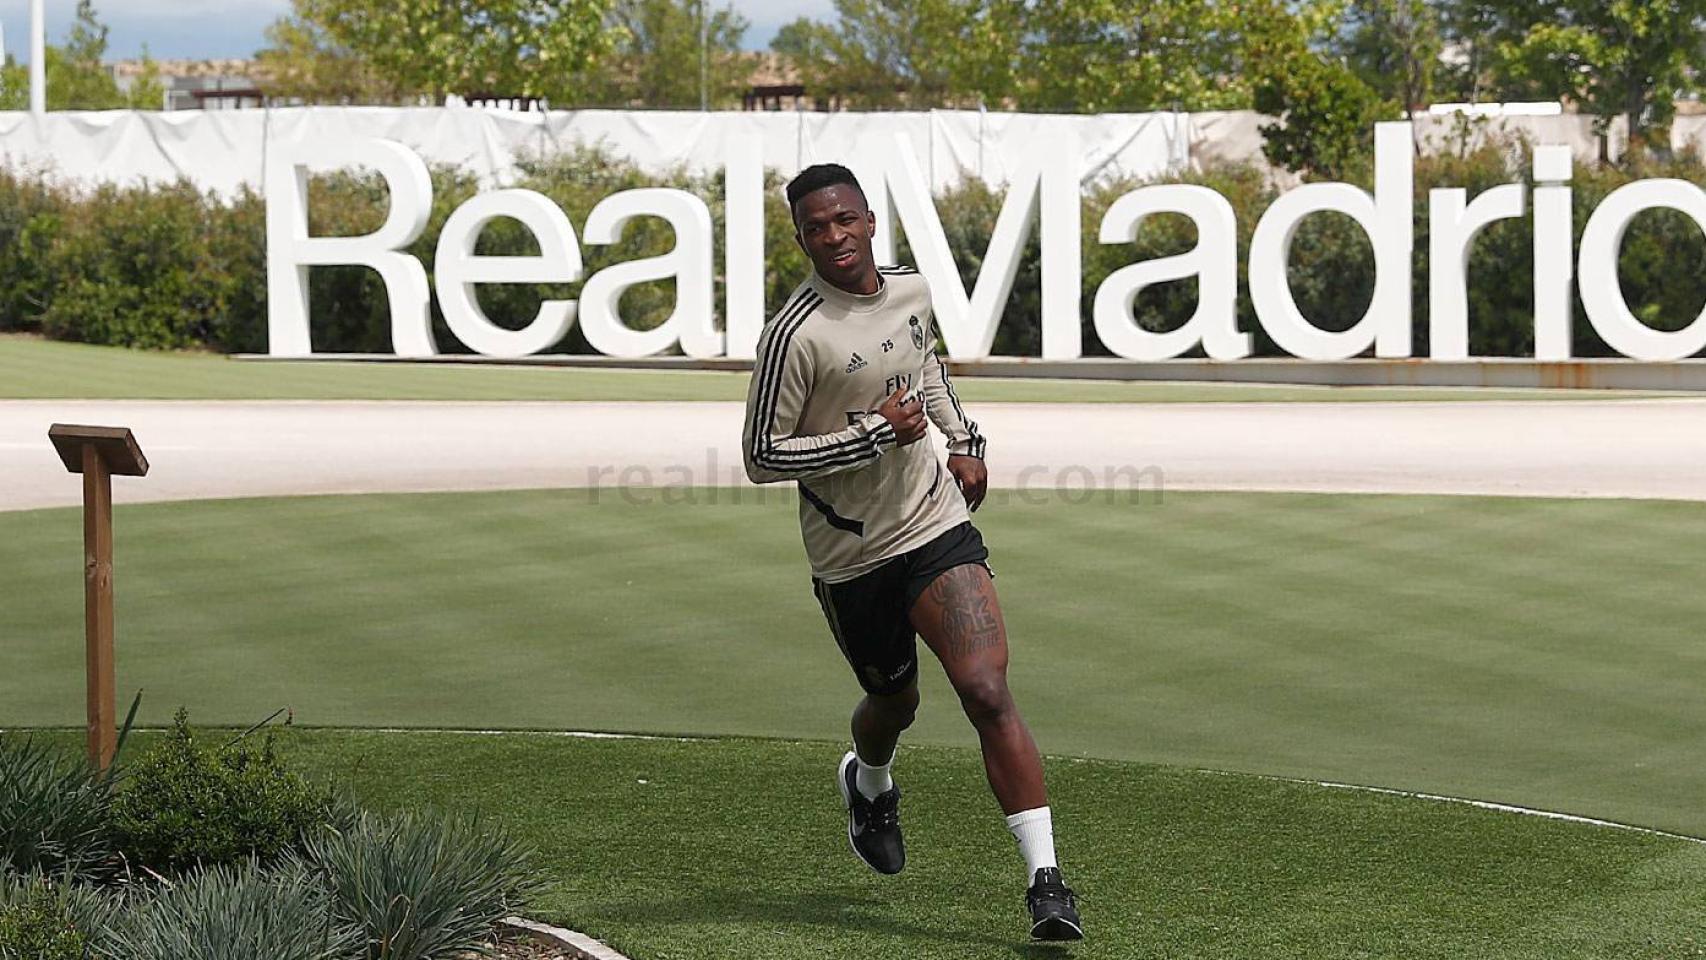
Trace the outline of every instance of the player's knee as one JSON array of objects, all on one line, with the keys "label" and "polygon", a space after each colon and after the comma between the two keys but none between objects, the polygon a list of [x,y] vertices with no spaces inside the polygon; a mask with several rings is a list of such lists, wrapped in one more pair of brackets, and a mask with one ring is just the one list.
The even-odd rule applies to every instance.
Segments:
[{"label": "player's knee", "polygon": [[917,686],[913,685],[906,690],[894,696],[891,708],[895,722],[903,729],[910,726],[914,720],[920,701],[920,696]]},{"label": "player's knee", "polygon": [[872,708],[880,714],[885,725],[895,729],[905,729],[911,725],[915,717],[920,701],[919,692],[915,684],[900,692],[886,695],[870,695],[867,699]]},{"label": "player's knee", "polygon": [[955,686],[967,718],[976,726],[1003,722],[1015,707],[1004,676],[998,673],[990,673],[963,680]]}]

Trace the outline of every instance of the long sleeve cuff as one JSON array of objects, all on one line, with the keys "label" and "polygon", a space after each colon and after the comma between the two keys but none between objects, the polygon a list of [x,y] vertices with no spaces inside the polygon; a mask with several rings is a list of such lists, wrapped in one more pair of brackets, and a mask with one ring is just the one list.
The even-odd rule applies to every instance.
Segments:
[{"label": "long sleeve cuff", "polygon": [[950,441],[948,448],[950,455],[959,456],[970,456],[980,459],[984,459],[988,439],[980,435],[975,435],[963,439]]}]

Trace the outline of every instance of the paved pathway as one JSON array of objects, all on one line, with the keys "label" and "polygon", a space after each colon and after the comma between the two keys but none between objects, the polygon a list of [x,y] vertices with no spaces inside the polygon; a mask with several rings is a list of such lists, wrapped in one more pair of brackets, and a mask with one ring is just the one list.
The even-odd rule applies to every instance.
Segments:
[{"label": "paved pathway", "polygon": [[[970,410],[989,434],[993,485],[1036,489],[1161,483],[1166,489],[1385,492],[1706,499],[1706,398],[1627,401],[1205,404],[980,404]],[[541,487],[744,483],[738,452],[742,407],[734,403],[560,403],[0,401],[0,511],[80,503],[80,484],[60,465],[46,438],[54,421],[132,426],[154,467],[146,479],[115,478],[118,502],[293,494],[509,489]]]}]

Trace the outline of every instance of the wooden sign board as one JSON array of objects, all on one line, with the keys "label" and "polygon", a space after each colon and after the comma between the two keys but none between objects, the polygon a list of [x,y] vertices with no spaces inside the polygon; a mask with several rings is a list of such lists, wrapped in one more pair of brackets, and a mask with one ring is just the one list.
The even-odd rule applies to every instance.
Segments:
[{"label": "wooden sign board", "polygon": [[50,427],[49,436],[66,468],[73,473],[82,473],[84,468],[84,446],[92,446],[104,461],[109,473],[128,476],[145,476],[150,468],[129,427],[116,427],[55,424]]}]

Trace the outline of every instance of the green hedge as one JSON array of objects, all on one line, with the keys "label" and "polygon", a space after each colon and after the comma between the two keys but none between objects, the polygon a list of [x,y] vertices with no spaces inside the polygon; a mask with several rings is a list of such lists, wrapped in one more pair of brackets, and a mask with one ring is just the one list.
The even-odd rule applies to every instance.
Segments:
[{"label": "green hedge", "polygon": [[[39,331],[60,339],[156,348],[208,347],[225,353],[266,350],[264,198],[249,190],[225,200],[180,184],[76,190],[16,171],[0,170],[0,330]],[[1660,329],[1678,329],[1696,318],[1706,297],[1706,240],[1686,215],[1656,210],[1636,219],[1619,260],[1626,295],[1636,315]],[[1531,216],[1490,226],[1474,246],[1470,271],[1470,352],[1479,355],[1532,355]],[[1290,277],[1297,301],[1305,315],[1326,329],[1342,329],[1362,316],[1373,290],[1373,258],[1368,240],[1348,217],[1322,214],[1305,222],[1294,245]],[[716,303],[722,303],[722,177],[647,174],[630,163],[585,149],[527,165],[517,185],[550,196],[578,226],[597,202],[615,191],[645,186],[681,186],[706,199],[716,225]],[[384,287],[374,272],[356,266],[311,270],[313,346],[320,351],[390,352],[391,340]],[[1141,181],[1099,183],[1083,201],[1084,352],[1104,355],[1089,316],[1095,289],[1111,271],[1136,260],[1184,252],[1195,242],[1194,227],[1181,215],[1151,217],[1132,244],[1101,245],[1096,239],[1101,217],[1112,202]],[[1503,144],[1459,155],[1417,159],[1414,315],[1417,356],[1426,353],[1428,188],[1461,186],[1471,193],[1526,176],[1528,155],[1520,145]],[[1213,188],[1229,199],[1239,219],[1239,326],[1256,334],[1258,354],[1278,353],[1260,330],[1245,287],[1245,260],[1254,225],[1278,192],[1255,167],[1223,166],[1181,179]],[[314,177],[310,186],[310,228],[316,235],[359,234],[376,228],[388,202],[383,184],[373,176]],[[938,210],[966,283],[973,281],[1001,206],[1002,196],[973,181],[937,197]],[[1706,186],[1706,166],[1695,156],[1625,167],[1580,167],[1575,181],[1576,235],[1605,194],[1634,179],[1673,176]],[[767,186],[764,250],[767,305],[776,309],[806,270],[773,174]],[[1034,355],[1040,350],[1038,247],[1033,236],[994,345],[997,354]],[[574,285],[488,285],[481,301],[496,322],[517,325],[530,321],[541,299],[574,297]],[[666,224],[650,218],[633,224],[619,245],[582,247],[589,275],[608,263],[666,252],[673,242]],[[1140,324],[1157,331],[1180,324],[1196,307],[1195,280],[1150,287],[1135,302]],[[429,227],[411,250],[429,269],[440,229],[451,211],[478,188],[466,173],[434,169],[435,200]],[[627,322],[642,329],[660,323],[674,302],[671,282],[636,286],[621,304]],[[538,252],[518,223],[500,220],[481,236],[479,253],[495,255]],[[1579,356],[1606,355],[1578,302],[1575,349]],[[441,351],[462,351],[434,304],[434,322]],[[556,350],[590,352],[577,329]]]}]

